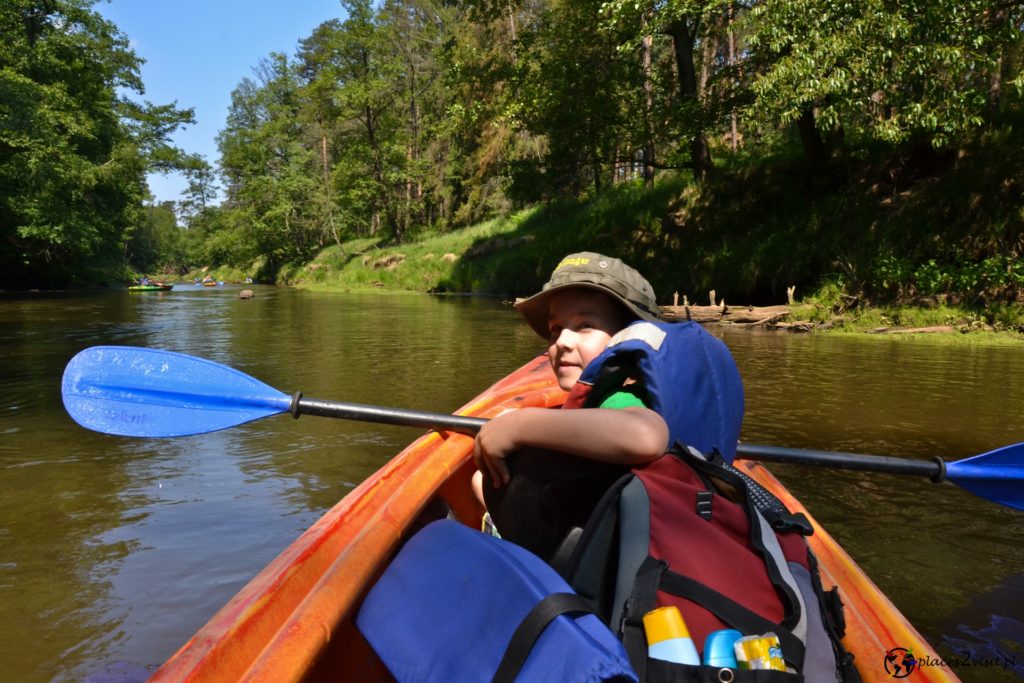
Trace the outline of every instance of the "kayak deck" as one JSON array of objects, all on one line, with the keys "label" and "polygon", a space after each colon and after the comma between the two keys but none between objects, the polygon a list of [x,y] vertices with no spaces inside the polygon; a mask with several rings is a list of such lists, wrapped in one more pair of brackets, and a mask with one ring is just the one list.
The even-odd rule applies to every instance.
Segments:
[{"label": "kayak deck", "polygon": [[[435,517],[432,503],[441,498],[460,521],[477,528],[483,511],[470,490],[472,438],[460,434],[432,432],[420,437],[345,497],[270,563],[154,674],[153,681],[307,681],[330,680],[388,681],[392,678],[353,623],[361,600],[409,533]],[[844,643],[853,654],[864,681],[889,680],[882,658],[893,647],[909,648],[919,657],[938,658],[934,651],[844,551],[808,514],[816,530],[809,543],[818,557],[825,589],[839,583],[846,608],[847,633]],[[490,418],[508,409],[532,406],[558,407],[566,396],[555,383],[545,357],[536,358],[488,389],[458,413]],[[737,461],[737,465],[778,496],[793,511],[807,512],[761,464]],[[958,681],[948,670],[932,666],[915,671],[915,680]]]}]

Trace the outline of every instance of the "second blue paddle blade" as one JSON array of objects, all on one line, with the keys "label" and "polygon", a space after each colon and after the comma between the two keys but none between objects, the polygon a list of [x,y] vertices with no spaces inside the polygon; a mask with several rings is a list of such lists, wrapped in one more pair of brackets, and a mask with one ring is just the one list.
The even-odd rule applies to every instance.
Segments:
[{"label": "second blue paddle blade", "polygon": [[115,435],[145,437],[172,437],[215,431],[287,411],[291,397],[239,371],[201,358],[163,350],[121,346],[95,346],[80,352],[67,364],[62,381],[62,395],[66,410],[76,422],[89,429]]},{"label": "second blue paddle blade", "polygon": [[947,463],[947,478],[961,487],[979,496],[1024,511],[1024,443],[1018,443],[958,461]]}]

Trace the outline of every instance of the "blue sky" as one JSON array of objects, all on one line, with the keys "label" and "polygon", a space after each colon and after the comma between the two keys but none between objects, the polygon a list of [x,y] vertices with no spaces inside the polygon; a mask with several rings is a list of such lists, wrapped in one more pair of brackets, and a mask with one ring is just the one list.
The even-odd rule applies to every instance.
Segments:
[{"label": "blue sky", "polygon": [[[272,52],[294,55],[299,41],[309,35],[323,21],[342,16],[340,0],[109,0],[101,0],[93,8],[117,26],[130,39],[133,52],[146,61],[140,72],[147,91],[139,98],[163,105],[175,101],[180,108],[194,108],[196,123],[176,133],[172,141],[187,152],[202,154],[212,165],[217,161],[216,135],[224,126],[232,91],[243,78],[251,76],[253,67]],[[186,183],[177,175],[167,176],[151,175],[148,181],[156,201],[177,200]]]}]

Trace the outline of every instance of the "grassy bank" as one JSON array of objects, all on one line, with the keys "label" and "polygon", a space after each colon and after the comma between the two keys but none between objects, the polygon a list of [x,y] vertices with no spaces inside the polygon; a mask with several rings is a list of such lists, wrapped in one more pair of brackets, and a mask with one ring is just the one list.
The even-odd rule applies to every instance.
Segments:
[{"label": "grassy bank", "polygon": [[706,304],[711,290],[732,305],[774,305],[786,303],[788,288],[795,287],[797,304],[790,318],[828,324],[835,332],[950,326],[959,331],[1004,333],[1016,339],[1024,329],[1024,268],[1019,261],[1024,244],[1024,168],[1024,134],[1004,134],[998,139],[982,140],[957,157],[913,149],[894,159],[838,159],[828,168],[809,172],[795,155],[774,159],[770,165],[745,166],[742,157],[726,158],[711,180],[698,188],[686,174],[662,174],[654,188],[625,183],[583,200],[553,202],[463,229],[440,232],[422,231],[398,246],[366,238],[323,249],[310,263],[288,265],[278,274],[281,283],[317,290],[381,289],[490,295],[509,300],[538,291],[562,255],[587,249],[619,256],[648,275],[663,305],[672,303],[673,295]]},{"label": "grassy bank", "polygon": [[[397,246],[385,246],[365,238],[325,249],[312,262],[291,267],[282,273],[282,283],[317,291],[385,290],[486,295],[510,300],[539,290],[558,258],[574,250],[593,249],[609,253],[622,253],[610,239],[612,232],[599,229],[611,219],[598,220],[615,202],[600,207],[589,205],[575,215],[564,207],[559,211],[560,221],[552,221],[550,209],[535,208],[504,219],[498,219],[463,230],[438,234],[422,234],[416,241]],[[788,320],[812,323],[817,334],[867,334],[905,340],[911,335],[889,335],[894,329],[949,328],[948,334],[914,334],[915,338],[927,337],[930,343],[1019,343],[1024,341],[1024,310],[1017,304],[994,307],[951,305],[926,299],[917,304],[851,304],[850,297],[832,283],[795,302]],[[671,273],[654,273],[660,304],[672,304]]]}]

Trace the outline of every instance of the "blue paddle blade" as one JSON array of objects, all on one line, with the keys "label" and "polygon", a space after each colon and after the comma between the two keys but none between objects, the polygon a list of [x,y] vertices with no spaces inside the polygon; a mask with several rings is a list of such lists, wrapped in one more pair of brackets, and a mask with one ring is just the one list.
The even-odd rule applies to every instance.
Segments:
[{"label": "blue paddle blade", "polygon": [[1024,511],[1024,442],[1000,448],[989,452],[947,464],[946,478],[961,487],[979,496]]},{"label": "blue paddle blade", "polygon": [[68,364],[63,375],[62,394],[66,410],[77,423],[89,429],[113,435],[144,437],[168,437],[189,435],[219,430],[290,410],[291,398],[271,387],[234,369],[203,359],[170,351],[124,346],[95,346],[80,352]]}]

